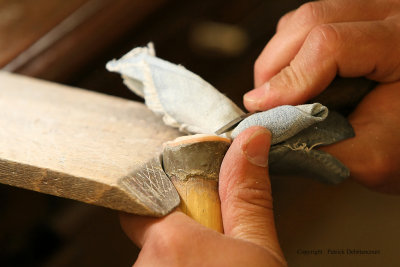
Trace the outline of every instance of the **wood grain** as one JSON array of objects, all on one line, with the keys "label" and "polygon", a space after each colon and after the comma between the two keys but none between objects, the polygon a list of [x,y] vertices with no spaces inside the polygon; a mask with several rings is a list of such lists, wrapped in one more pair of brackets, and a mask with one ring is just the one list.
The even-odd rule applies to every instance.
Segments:
[{"label": "wood grain", "polygon": [[[164,125],[161,120],[148,110],[143,104],[114,97],[7,73],[0,71],[0,182],[28,189],[77,200],[128,212],[146,215],[163,215],[177,205],[175,189],[159,177],[154,180],[143,180],[138,174],[144,165],[149,164],[155,168],[154,159],[161,151],[161,144],[180,135],[177,131]],[[143,186],[147,186],[148,190],[143,190]],[[133,185],[138,186],[137,191]],[[147,199],[142,197],[147,195]]]},{"label": "wood grain", "polygon": [[0,0],[0,52],[0,67],[4,66],[48,32],[65,18],[71,14],[83,4],[90,0],[75,0],[65,1],[43,0],[37,0],[33,1],[27,0]]},{"label": "wood grain", "polygon": [[204,226],[222,233],[223,229],[220,201],[218,191],[218,182],[220,167],[225,154],[230,145],[230,140],[222,137],[205,135],[194,135],[186,137],[180,138],[173,141],[166,143],[163,153],[163,165],[166,172],[175,186],[181,199],[179,207],[180,210]]},{"label": "wood grain", "polygon": [[[39,4],[34,1],[23,0],[17,5],[10,3],[15,1],[7,0],[3,9],[7,10],[14,6],[19,13],[19,19],[13,19],[14,23],[7,25],[0,29],[0,47],[9,47],[2,60],[0,55],[0,67],[4,66],[3,70],[9,71],[53,81],[64,81],[80,71],[90,60],[94,60],[119,39],[129,30],[166,2],[166,0],[154,0],[150,1],[134,0],[117,0],[113,1],[103,0],[86,0],[58,1],[40,0]],[[23,23],[18,22],[22,17],[27,16],[27,22]],[[31,7],[35,11],[33,16],[30,12]],[[15,48],[11,44],[16,43]]]}]

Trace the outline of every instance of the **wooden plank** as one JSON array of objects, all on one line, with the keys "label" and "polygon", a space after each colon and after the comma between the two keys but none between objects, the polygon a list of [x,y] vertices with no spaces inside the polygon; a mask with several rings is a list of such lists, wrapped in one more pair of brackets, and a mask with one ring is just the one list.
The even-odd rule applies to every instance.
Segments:
[{"label": "wooden plank", "polygon": [[0,52],[0,67],[4,66],[48,32],[65,18],[71,14],[83,4],[90,0],[75,0],[65,1],[43,0],[21,0],[17,1],[13,0],[0,0]]},{"label": "wooden plank", "polygon": [[[135,185],[135,172],[145,163],[161,152],[161,144],[180,135],[176,130],[168,127],[141,103],[38,80],[0,71],[0,182],[37,191],[138,214],[159,215],[166,212],[164,207],[158,210],[138,197],[136,190],[151,196],[153,190],[161,190],[150,179],[148,184]],[[165,187],[153,204],[167,206],[172,204],[156,202],[163,199],[168,200],[176,190],[165,185],[160,185]]]},{"label": "wooden plank", "polygon": [[[0,21],[0,47],[5,46],[11,50],[4,54],[5,58],[0,58],[0,67],[4,66],[3,70],[9,71],[53,81],[65,81],[75,74],[79,74],[81,69],[86,66],[87,62],[96,58],[142,20],[164,4],[167,0],[154,0],[150,1],[134,0],[117,0],[113,1],[103,0],[87,0],[57,1],[41,0],[40,5],[33,1],[22,0],[18,7],[19,16],[27,15],[29,22],[22,24],[17,22],[7,25],[2,30]],[[30,15],[30,8],[34,8],[36,15]],[[7,0],[8,6],[11,6],[14,1]],[[43,9],[35,10],[43,5]],[[10,44],[16,44],[14,49]],[[64,8],[67,11],[61,12]],[[11,37],[7,36],[11,32]]]}]

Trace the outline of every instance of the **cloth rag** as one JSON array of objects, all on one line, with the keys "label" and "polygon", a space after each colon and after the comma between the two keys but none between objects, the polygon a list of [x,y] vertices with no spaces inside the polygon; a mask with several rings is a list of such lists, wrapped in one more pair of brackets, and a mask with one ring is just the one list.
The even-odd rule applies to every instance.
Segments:
[{"label": "cloth rag", "polygon": [[[156,57],[152,43],[145,47],[135,48],[118,60],[113,60],[107,63],[106,68],[111,71],[120,73],[125,84],[134,92],[145,99],[145,103],[152,111],[161,116],[167,125],[178,128],[182,131],[190,134],[197,133],[213,134],[220,128],[245,113],[228,98],[200,77],[181,66],[169,62]],[[331,155],[319,150],[313,149],[319,146],[333,143],[354,136],[354,132],[347,120],[337,113],[329,113],[326,107],[318,103],[293,106],[280,106],[270,110],[253,114],[245,119],[232,131],[223,135],[227,137],[234,138],[242,131],[252,126],[257,125],[268,128],[272,135],[270,155],[270,172],[280,174],[303,174],[327,183],[339,183],[350,175],[348,168]]]}]

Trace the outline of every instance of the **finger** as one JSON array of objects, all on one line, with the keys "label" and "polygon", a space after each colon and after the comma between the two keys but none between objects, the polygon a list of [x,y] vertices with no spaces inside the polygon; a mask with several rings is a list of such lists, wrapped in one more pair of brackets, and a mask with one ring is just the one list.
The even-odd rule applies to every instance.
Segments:
[{"label": "finger", "polygon": [[286,266],[285,261],[283,257],[277,257],[276,253],[270,250],[266,251],[257,245],[228,237],[204,227],[181,212],[174,212],[163,218],[158,219],[127,214],[120,214],[122,226],[129,238],[137,244],[142,249],[134,266],[243,266],[246,264],[250,266],[263,266],[268,263],[271,266]]},{"label": "finger", "polygon": [[[137,260],[136,259],[135,266],[187,266],[186,260],[194,259],[194,263],[198,253],[202,253],[199,248],[203,247],[199,244],[210,243],[211,250],[213,245],[219,238],[214,236],[219,233],[214,231],[210,231],[181,212],[175,211],[162,218],[146,217],[124,213],[120,213],[120,220],[122,228],[126,234],[141,250]],[[190,239],[190,244],[196,251],[186,249]]]},{"label": "finger", "polygon": [[369,1],[361,0],[350,1],[346,0],[337,0],[333,1],[317,1],[306,3],[293,12],[286,15],[279,21],[277,33],[270,41],[264,49],[256,61],[254,68],[254,73],[255,87],[259,87],[280,71],[283,68],[287,66],[297,53],[310,32],[314,27],[323,24],[342,22],[369,21],[379,20],[387,18],[395,11],[399,9],[400,3],[395,1],[388,3],[382,4],[380,0]]},{"label": "finger", "polygon": [[382,82],[394,81],[400,78],[400,68],[399,63],[400,47],[397,45],[400,41],[398,34],[398,27],[390,21],[376,21],[372,22],[362,22],[327,24],[314,28],[308,36],[301,49],[289,65],[263,85],[244,95],[244,105],[249,111],[266,110],[279,105],[288,104],[294,105],[302,103],[319,94],[334,78],[338,74],[344,77],[350,77],[365,76],[371,79]]},{"label": "finger", "polygon": [[291,19],[295,13],[295,10],[293,10],[287,13],[283,16],[282,16],[278,22],[276,30],[278,32],[285,28],[287,24]]},{"label": "finger", "polygon": [[398,126],[400,123],[400,107],[399,103],[400,95],[400,82],[394,83],[382,84],[369,93],[358,106],[349,118],[355,132],[355,138],[348,139],[332,145],[319,148],[336,157],[350,169],[352,178],[358,182],[374,190],[387,193],[400,193],[400,163],[398,146],[400,146],[400,129]]},{"label": "finger", "polygon": [[[209,248],[212,252],[216,251],[221,239],[222,234],[210,230],[201,225],[182,213],[176,211],[162,218],[156,218],[139,216],[125,213],[120,213],[120,221],[123,229],[127,235],[141,250],[135,266],[187,266],[194,262],[200,262],[199,255],[203,257],[212,259],[207,253]],[[188,244],[192,249],[188,250]]]},{"label": "finger", "polygon": [[176,211],[164,217],[160,218],[141,216],[125,213],[120,213],[120,221],[123,229],[126,234],[138,247],[142,248],[145,243],[152,240],[162,238],[168,239],[172,235],[176,234],[176,229],[182,229],[179,235],[183,236],[202,227],[202,226],[184,214]]},{"label": "finger", "polygon": [[270,133],[267,129],[257,126],[248,129],[243,132],[234,140],[223,161],[220,173],[220,189],[221,207],[225,234],[230,236],[248,241],[257,244],[274,252],[278,255],[282,255],[279,246],[276,234],[272,206],[272,201],[270,183],[268,175],[268,153],[270,145]]},{"label": "finger", "polygon": [[133,243],[137,245],[140,248],[142,248],[146,238],[147,229],[153,224],[158,223],[161,219],[151,217],[135,215],[127,213],[122,212],[119,214],[120,222],[121,226],[125,233]]}]

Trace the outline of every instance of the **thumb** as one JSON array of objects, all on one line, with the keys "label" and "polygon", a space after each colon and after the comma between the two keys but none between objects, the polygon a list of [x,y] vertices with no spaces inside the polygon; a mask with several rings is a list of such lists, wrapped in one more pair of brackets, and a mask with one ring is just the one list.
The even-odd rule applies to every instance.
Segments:
[{"label": "thumb", "polygon": [[221,202],[221,207],[225,234],[230,236],[251,242],[261,246],[271,251],[279,258],[283,257],[278,241],[274,222],[270,182],[268,172],[268,155],[271,135],[269,131],[262,127],[256,126],[247,129],[240,134],[235,138],[224,159],[222,164],[220,173],[219,190]]}]

